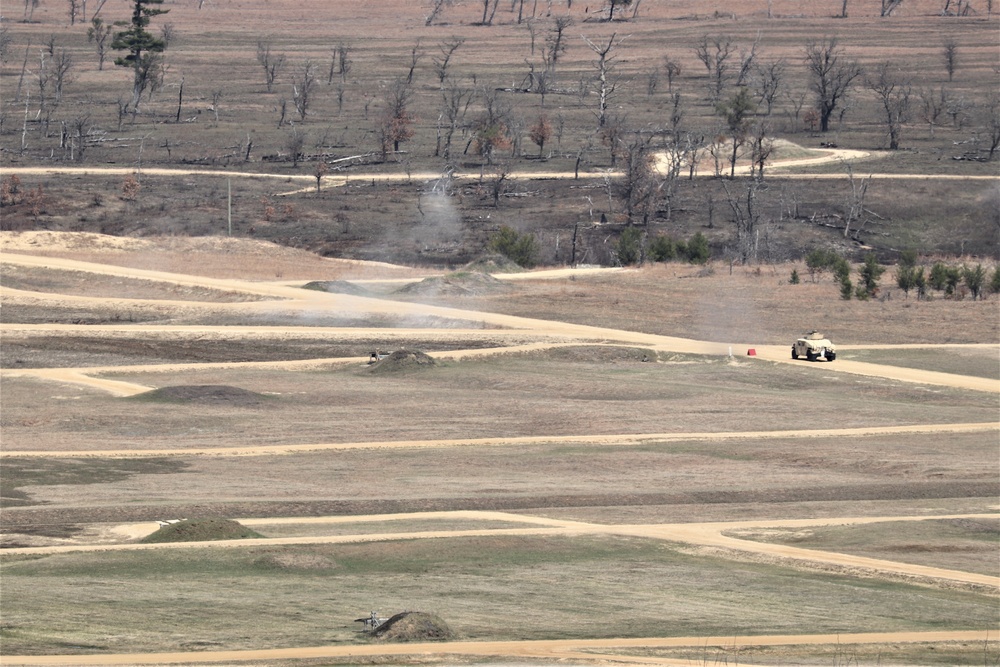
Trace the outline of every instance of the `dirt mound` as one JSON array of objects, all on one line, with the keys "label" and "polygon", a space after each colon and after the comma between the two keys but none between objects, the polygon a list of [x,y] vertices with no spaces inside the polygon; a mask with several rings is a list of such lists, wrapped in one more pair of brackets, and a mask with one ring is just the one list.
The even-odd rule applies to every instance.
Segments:
[{"label": "dirt mound", "polygon": [[183,403],[201,403],[226,404],[240,406],[250,406],[257,405],[268,399],[266,396],[241,388],[223,385],[181,385],[160,388],[131,397],[131,400],[144,400]]},{"label": "dirt mound", "polygon": [[324,292],[364,296],[370,295],[370,292],[348,281],[336,280],[331,281],[311,281],[302,286],[305,289]]},{"label": "dirt mound", "polygon": [[166,525],[140,541],[144,543],[183,542],[196,541],[210,541],[259,538],[263,536],[235,521],[218,518],[207,519],[187,519]]},{"label": "dirt mound", "polygon": [[449,296],[478,296],[510,292],[513,288],[507,283],[485,273],[461,271],[438,277],[427,278],[419,282],[409,284],[396,291],[400,294],[426,296],[444,295]]},{"label": "dirt mound", "polygon": [[420,351],[414,350],[398,350],[381,359],[368,367],[369,372],[378,373],[390,373],[425,366],[429,367],[435,365],[436,361],[428,355]]},{"label": "dirt mound", "polygon": [[405,642],[444,641],[454,638],[454,634],[448,625],[437,615],[423,612],[403,612],[393,616],[379,626],[374,632],[374,636],[381,641]]},{"label": "dirt mound", "polygon": [[472,261],[467,264],[463,267],[463,271],[468,272],[475,272],[488,274],[503,273],[518,273],[524,271],[523,267],[501,254],[489,254]]}]

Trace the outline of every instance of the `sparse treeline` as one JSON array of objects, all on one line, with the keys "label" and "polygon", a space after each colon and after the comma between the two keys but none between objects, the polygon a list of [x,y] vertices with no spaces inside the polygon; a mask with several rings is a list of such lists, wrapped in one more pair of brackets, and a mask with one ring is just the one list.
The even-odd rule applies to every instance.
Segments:
[{"label": "sparse treeline", "polygon": [[[776,229],[792,222],[839,230],[844,241],[871,240],[889,222],[867,196],[871,180],[847,175],[841,202],[802,215],[800,193],[767,184],[766,167],[782,151],[776,138],[802,136],[832,145],[900,151],[917,139],[965,161],[993,160],[1000,142],[1000,95],[973,94],[961,80],[967,43],[960,30],[940,38],[938,68],[915,68],[901,61],[860,62],[860,50],[833,33],[778,50],[769,45],[765,27],[750,35],[736,23],[695,32],[689,29],[656,42],[638,28],[647,20],[640,2],[611,2],[593,14],[577,2],[483,2],[475,30],[442,37],[439,23],[462,9],[447,2],[428,2],[427,33],[376,57],[360,35],[336,37],[319,47],[273,32],[256,36],[254,49],[226,67],[255,75],[208,80],[171,62],[176,31],[168,24],[156,26],[162,0],[131,0],[132,20],[84,15],[74,9],[70,26],[85,25],[86,50],[67,32],[40,45],[17,44],[17,59],[5,26],[3,39],[4,75],[16,84],[3,105],[0,126],[4,150],[22,158],[81,161],[127,144],[137,160],[209,163],[265,163],[273,169],[366,164],[371,168],[478,173],[477,196],[494,209],[528,193],[515,174],[542,161],[590,183],[580,221],[598,224],[597,217],[619,238],[628,228],[639,227],[639,262],[648,258],[648,239],[665,235],[694,214],[706,220],[711,254],[747,264],[789,258],[789,252],[771,241]],[[123,53],[115,62],[133,72],[130,91],[113,71],[95,75],[108,82],[96,94],[76,88],[79,74],[102,72],[108,46]],[[481,42],[496,35],[520,46],[483,64]],[[717,177],[722,189],[707,197],[698,190],[695,175]],[[94,100],[85,107],[64,104],[67,95]],[[900,3],[891,3],[880,12],[886,21]],[[108,101],[115,84],[122,92]]]}]

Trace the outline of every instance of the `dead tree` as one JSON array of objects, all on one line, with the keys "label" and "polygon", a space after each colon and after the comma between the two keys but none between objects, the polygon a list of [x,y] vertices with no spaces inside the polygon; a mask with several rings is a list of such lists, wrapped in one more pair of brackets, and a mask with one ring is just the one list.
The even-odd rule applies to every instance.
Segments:
[{"label": "dead tree", "polygon": [[899,148],[902,125],[909,120],[911,89],[910,80],[899,72],[899,68],[885,61],[877,66],[872,76],[868,77],[866,82],[869,89],[875,93],[882,106],[889,142],[889,150],[895,150]]},{"label": "dead tree", "polygon": [[271,45],[270,41],[260,39],[257,43],[257,60],[264,70],[267,92],[270,93],[273,91],[273,84],[284,62],[285,56],[282,54],[273,54],[271,51]]},{"label": "dead tree", "polygon": [[305,119],[311,104],[311,95],[316,83],[315,74],[315,67],[311,61],[306,61],[301,70],[299,76],[293,77],[292,90],[292,99],[301,121]]},{"label": "dead tree", "polygon": [[714,82],[713,93],[713,99],[718,99],[728,78],[729,61],[735,49],[735,45],[729,37],[722,36],[710,37],[705,34],[695,48],[695,54],[706,68],[708,75]]},{"label": "dead tree", "polygon": [[828,132],[832,113],[841,105],[855,80],[862,75],[862,68],[854,61],[844,59],[838,47],[837,38],[830,38],[818,43],[814,42],[807,45],[805,59],[811,79],[811,86],[816,95],[816,109],[819,115],[820,127],[821,132]]},{"label": "dead tree", "polygon": [[464,44],[464,38],[453,37],[451,40],[444,42],[439,45],[441,56],[434,58],[434,68],[442,90],[448,75],[448,69],[455,52]]},{"label": "dead tree", "polygon": [[[856,240],[859,236],[868,220],[868,212],[865,206],[866,193],[872,179],[871,175],[858,181],[855,180],[852,167],[848,164],[848,173],[851,189],[846,208],[844,234],[845,239],[850,236]],[[850,233],[854,224],[858,224],[852,234]]]},{"label": "dead tree", "polygon": [[599,127],[603,128],[607,120],[607,110],[620,80],[614,73],[616,65],[616,57],[611,53],[625,41],[628,37],[617,38],[614,32],[606,43],[596,44],[584,36],[583,38],[598,57],[595,67],[597,71],[595,87],[598,97],[598,109],[596,113]]}]

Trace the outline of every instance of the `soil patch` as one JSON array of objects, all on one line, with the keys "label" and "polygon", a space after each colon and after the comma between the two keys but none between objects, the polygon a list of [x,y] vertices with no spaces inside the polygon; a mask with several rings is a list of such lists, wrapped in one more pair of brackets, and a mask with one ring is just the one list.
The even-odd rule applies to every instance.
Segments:
[{"label": "soil patch", "polygon": [[524,271],[523,267],[501,254],[490,254],[477,259],[470,262],[463,267],[463,271],[483,273],[487,274],[504,273],[519,273]]},{"label": "soil patch", "polygon": [[208,519],[187,519],[164,526],[152,534],[142,539],[142,543],[185,542],[230,540],[237,539],[260,538],[264,536],[234,521],[220,518],[210,518]]},{"label": "soil patch", "polygon": [[423,612],[402,612],[391,617],[374,631],[374,636],[381,641],[394,642],[408,642],[445,641],[453,638],[454,634],[448,625],[437,615]]},{"label": "soil patch", "polygon": [[324,292],[354,295],[361,296],[370,296],[371,292],[348,281],[337,280],[329,281],[324,281],[311,281],[302,286],[305,289]]},{"label": "soil patch", "polygon": [[258,393],[236,387],[221,385],[181,385],[161,388],[140,394],[131,398],[140,400],[182,403],[201,403],[224,404],[243,406],[256,406],[269,398]]}]

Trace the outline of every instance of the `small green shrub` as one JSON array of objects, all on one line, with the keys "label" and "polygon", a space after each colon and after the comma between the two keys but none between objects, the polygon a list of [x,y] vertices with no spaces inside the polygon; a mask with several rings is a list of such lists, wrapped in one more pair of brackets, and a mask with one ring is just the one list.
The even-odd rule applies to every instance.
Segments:
[{"label": "small green shrub", "polygon": [[656,262],[661,262],[672,261],[678,257],[678,244],[670,236],[659,234],[649,244],[647,252],[650,259]]},{"label": "small green shrub", "polygon": [[701,232],[697,232],[686,244],[686,256],[691,263],[704,264],[710,259],[710,250],[707,238]]},{"label": "small green shrub", "polygon": [[974,300],[979,298],[986,280],[986,271],[980,263],[973,267],[962,267],[963,280]]},{"label": "small green shrub", "polygon": [[[876,296],[878,292],[878,283],[881,276],[886,269],[880,265],[876,256],[874,253],[868,253],[863,264],[859,270],[861,281],[859,287],[859,298],[870,298]],[[864,297],[860,296],[860,290],[864,290]]]},{"label": "small green shrub", "polygon": [[617,242],[615,253],[620,264],[624,266],[638,264],[642,258],[642,231],[637,227],[630,226],[624,229]]},{"label": "small green shrub", "polygon": [[789,281],[790,284],[796,285],[800,284],[800,278],[797,269],[793,269]]},{"label": "small green shrub", "polygon": [[521,234],[507,225],[503,225],[491,235],[487,246],[489,250],[500,254],[522,267],[531,268],[537,264],[539,251],[538,243],[534,235],[529,233]]}]

